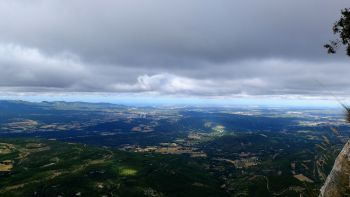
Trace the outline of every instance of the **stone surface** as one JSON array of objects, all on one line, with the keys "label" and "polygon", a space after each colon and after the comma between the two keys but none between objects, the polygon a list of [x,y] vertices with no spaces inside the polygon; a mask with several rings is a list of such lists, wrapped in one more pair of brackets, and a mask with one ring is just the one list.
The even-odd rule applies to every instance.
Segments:
[{"label": "stone surface", "polygon": [[320,193],[319,197],[338,197],[349,196],[350,194],[349,179],[350,181],[350,141],[348,141],[344,146],[342,150],[338,156],[331,171],[326,180],[320,191]]}]

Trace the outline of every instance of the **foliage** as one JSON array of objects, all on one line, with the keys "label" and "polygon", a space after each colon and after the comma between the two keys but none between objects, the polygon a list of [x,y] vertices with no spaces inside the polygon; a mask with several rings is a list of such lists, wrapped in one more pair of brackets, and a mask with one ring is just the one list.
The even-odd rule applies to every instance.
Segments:
[{"label": "foliage", "polygon": [[347,55],[350,56],[350,8],[346,8],[341,11],[341,17],[338,21],[337,20],[333,26],[333,32],[334,34],[339,36],[340,37],[335,40],[331,40],[328,44],[323,45],[328,51],[328,53],[332,54],[336,53],[337,49],[342,45],[346,46]]}]

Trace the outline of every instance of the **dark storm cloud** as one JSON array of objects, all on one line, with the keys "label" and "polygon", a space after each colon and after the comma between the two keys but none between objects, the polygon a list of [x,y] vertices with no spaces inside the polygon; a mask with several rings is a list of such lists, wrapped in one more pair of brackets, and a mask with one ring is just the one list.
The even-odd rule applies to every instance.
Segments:
[{"label": "dark storm cloud", "polygon": [[204,0],[129,0],[121,1],[103,0],[99,1],[67,0],[31,0],[27,1],[0,1],[0,8],[0,90],[4,91],[119,92],[152,92],[164,94],[207,95],[213,96],[230,95],[283,95],[287,94],[306,95],[322,95],[327,89],[342,94],[347,94],[350,83],[346,79],[350,73],[347,58],[340,56],[331,57],[326,55],[321,45],[332,38],[331,25],[339,16],[339,10],[349,5],[346,0],[287,0],[218,0],[214,1]]}]

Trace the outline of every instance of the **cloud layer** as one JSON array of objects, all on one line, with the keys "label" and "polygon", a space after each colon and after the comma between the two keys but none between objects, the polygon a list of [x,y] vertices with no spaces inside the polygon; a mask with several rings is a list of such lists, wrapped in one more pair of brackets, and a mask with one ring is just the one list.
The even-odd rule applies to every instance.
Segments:
[{"label": "cloud layer", "polygon": [[322,44],[332,38],[331,25],[339,16],[339,11],[349,5],[346,0],[297,0],[291,1],[269,0],[264,1],[254,0],[217,0],[181,0],[175,1],[153,0],[138,0],[118,1],[106,0],[96,1],[40,0],[18,1],[1,1],[0,4],[0,33],[0,91],[5,92],[104,92],[127,93],[150,93],[171,95],[218,96],[256,95],[289,95],[320,96],[331,91],[337,94],[346,96],[350,94],[350,81],[346,79],[350,74],[349,60],[342,54],[335,56],[327,56]]}]

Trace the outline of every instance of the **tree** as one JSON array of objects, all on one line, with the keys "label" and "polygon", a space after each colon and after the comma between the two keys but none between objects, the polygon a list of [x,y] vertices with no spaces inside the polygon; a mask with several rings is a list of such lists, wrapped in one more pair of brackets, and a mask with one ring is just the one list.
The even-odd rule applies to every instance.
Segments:
[{"label": "tree", "polygon": [[327,44],[323,46],[327,49],[328,53],[332,54],[336,53],[337,49],[342,45],[346,47],[346,51],[348,56],[350,56],[350,8],[346,8],[341,11],[341,17],[338,21],[337,20],[333,26],[333,33],[338,36],[340,37],[338,39],[332,40]]}]

